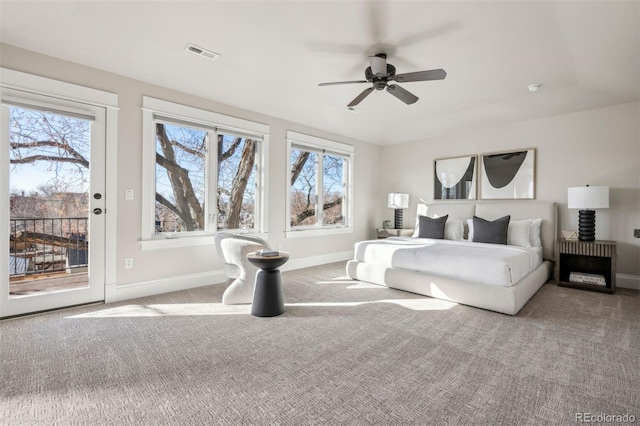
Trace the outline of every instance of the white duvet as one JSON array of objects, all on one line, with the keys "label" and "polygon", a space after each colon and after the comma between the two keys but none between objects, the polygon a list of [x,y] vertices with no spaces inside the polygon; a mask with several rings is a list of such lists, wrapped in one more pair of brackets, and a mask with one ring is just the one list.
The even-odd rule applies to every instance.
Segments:
[{"label": "white duvet", "polygon": [[527,248],[509,245],[489,244],[473,242],[401,237],[392,237],[388,239],[364,241],[355,244],[355,260],[362,262],[396,268],[417,271],[469,281],[502,286],[512,286],[542,263],[542,248]]}]

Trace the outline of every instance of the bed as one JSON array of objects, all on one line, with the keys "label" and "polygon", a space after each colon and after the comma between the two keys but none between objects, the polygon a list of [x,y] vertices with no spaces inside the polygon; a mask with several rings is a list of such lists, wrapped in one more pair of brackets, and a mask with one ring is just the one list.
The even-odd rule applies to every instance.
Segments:
[{"label": "bed", "polygon": [[[436,218],[448,215],[447,223],[457,221],[464,224],[464,234],[441,240],[410,237],[396,237],[358,242],[355,246],[354,259],[347,263],[347,275],[354,279],[511,315],[515,315],[553,274],[553,262],[557,229],[555,203],[534,201],[513,201],[509,202],[461,202],[422,204],[418,205],[418,215]],[[469,231],[467,224],[474,215],[492,221],[508,214],[514,227],[514,244],[517,244],[515,228],[517,224],[539,219],[539,241],[530,247],[525,246],[478,243],[467,240]],[[511,227],[508,240],[511,244]]]}]

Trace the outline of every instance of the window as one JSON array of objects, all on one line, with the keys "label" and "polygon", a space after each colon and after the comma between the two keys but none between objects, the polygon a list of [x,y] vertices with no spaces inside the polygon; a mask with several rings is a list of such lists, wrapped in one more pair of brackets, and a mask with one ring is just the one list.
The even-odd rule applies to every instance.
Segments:
[{"label": "window", "polygon": [[288,158],[288,208],[287,237],[293,237],[320,233],[324,234],[334,232],[350,232],[352,227],[351,172],[353,165],[353,147],[348,145],[294,132],[287,132]]},{"label": "window", "polygon": [[[263,190],[265,177],[263,156],[267,126],[206,111],[145,97],[144,101],[145,127],[145,207],[146,239],[154,240],[187,236],[206,236],[221,230],[245,230],[251,232],[264,232]],[[151,151],[149,139],[154,143]]]}]

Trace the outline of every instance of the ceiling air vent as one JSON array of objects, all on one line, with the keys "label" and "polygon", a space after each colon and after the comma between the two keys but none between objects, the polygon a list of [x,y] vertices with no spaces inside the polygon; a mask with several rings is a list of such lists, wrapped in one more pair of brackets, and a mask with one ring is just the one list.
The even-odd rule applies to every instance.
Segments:
[{"label": "ceiling air vent", "polygon": [[191,44],[188,44],[185,50],[189,52],[193,53],[211,60],[215,60],[220,55],[216,53]]}]

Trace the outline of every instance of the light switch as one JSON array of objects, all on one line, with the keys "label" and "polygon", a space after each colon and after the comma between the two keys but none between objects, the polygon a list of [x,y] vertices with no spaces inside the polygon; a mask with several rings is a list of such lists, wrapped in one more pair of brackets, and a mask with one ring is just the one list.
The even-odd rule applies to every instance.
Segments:
[{"label": "light switch", "polygon": [[128,200],[133,200],[134,198],[134,190],[132,189],[125,189],[125,199]]}]

